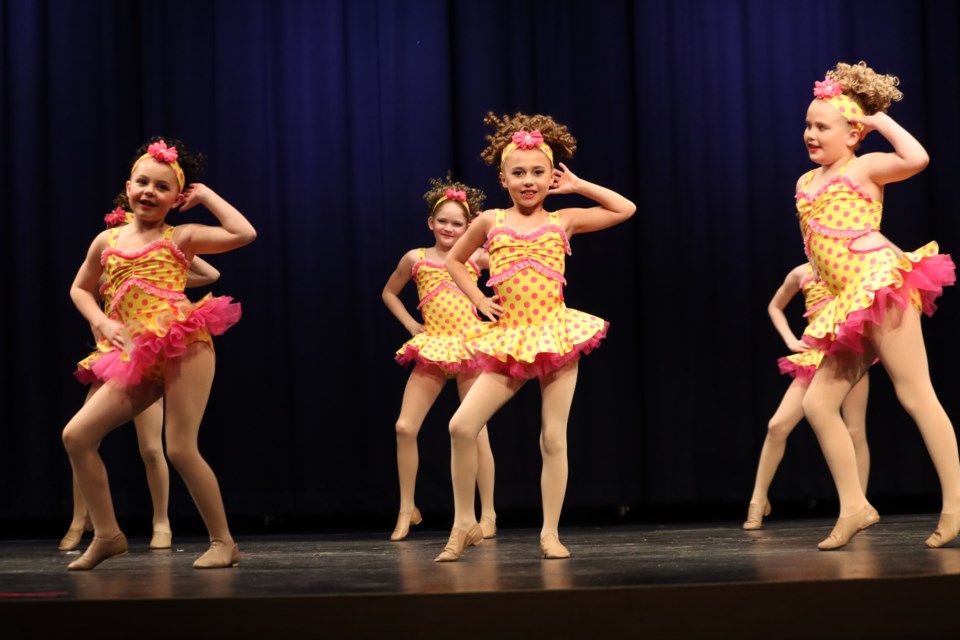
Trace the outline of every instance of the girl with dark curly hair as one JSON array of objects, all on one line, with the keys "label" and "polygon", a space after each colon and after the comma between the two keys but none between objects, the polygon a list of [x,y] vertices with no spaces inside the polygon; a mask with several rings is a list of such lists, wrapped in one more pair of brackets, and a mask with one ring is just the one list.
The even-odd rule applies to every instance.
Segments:
[{"label": "girl with dark curly hair", "polygon": [[[164,396],[166,409],[166,441],[168,457],[184,480],[211,536],[211,548],[193,563],[197,569],[236,566],[240,556],[229,529],[217,479],[198,450],[197,435],[212,383],[215,365],[211,336],[222,333],[240,318],[240,307],[228,297],[206,296],[194,305],[183,294],[191,261],[198,254],[222,253],[247,245],[257,237],[254,228],[240,212],[211,189],[195,181],[203,167],[204,157],[188,153],[181,142],[155,139],[139,149],[126,184],[127,199],[134,217],[130,223],[100,233],[93,241],[71,287],[71,297],[80,312],[102,337],[95,352],[79,364],[77,375],[82,381],[103,383],[64,428],[63,440],[94,528],[94,540],[83,555],[67,567],[71,570],[90,570],[106,559],[127,553],[128,543],[116,520],[105,467],[98,451],[101,439]],[[174,227],[166,223],[167,215],[176,207],[182,211],[203,204],[221,222],[217,226],[186,224]],[[105,274],[111,298],[101,310],[96,295],[99,278]]]}]

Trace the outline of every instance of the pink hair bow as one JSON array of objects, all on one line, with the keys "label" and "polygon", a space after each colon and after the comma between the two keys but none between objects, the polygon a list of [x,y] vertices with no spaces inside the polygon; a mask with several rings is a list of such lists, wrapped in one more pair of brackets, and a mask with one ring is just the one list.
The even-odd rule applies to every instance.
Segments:
[{"label": "pink hair bow", "polygon": [[159,161],[167,163],[172,163],[177,161],[178,157],[178,153],[176,147],[168,147],[163,139],[150,145],[147,150],[147,153],[154,158]]},{"label": "pink hair bow", "polygon": [[125,223],[126,221],[126,212],[121,207],[117,207],[109,213],[104,216],[104,220],[108,227],[115,227]]},{"label": "pink hair bow", "polygon": [[815,85],[813,91],[814,97],[821,99],[825,99],[837,96],[843,94],[843,89],[840,83],[827,77],[822,81],[815,81]]},{"label": "pink hair bow", "polygon": [[445,197],[450,200],[456,200],[462,202],[466,202],[467,198],[466,192],[462,190],[447,189],[445,193]]},{"label": "pink hair bow", "polygon": [[514,133],[511,141],[520,149],[526,150],[538,147],[542,145],[544,141],[542,134],[538,129],[531,132],[521,130]]}]

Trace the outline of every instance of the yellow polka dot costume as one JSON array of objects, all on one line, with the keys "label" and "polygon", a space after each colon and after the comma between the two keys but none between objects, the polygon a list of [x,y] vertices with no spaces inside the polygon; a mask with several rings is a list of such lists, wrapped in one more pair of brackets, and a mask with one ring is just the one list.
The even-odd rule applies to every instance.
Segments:
[{"label": "yellow polka dot costume", "polygon": [[[808,264],[799,288],[803,294],[806,311],[804,315],[807,319],[808,324],[815,321],[823,309],[829,302],[832,297],[830,290],[816,275]],[[779,359],[778,363],[781,373],[789,375],[806,384],[810,382],[823,357],[823,353],[814,347],[806,351],[792,354]]]},{"label": "yellow polka dot costume", "polygon": [[602,319],[565,306],[563,293],[565,258],[570,252],[568,239],[556,212],[549,212],[548,224],[530,233],[520,233],[507,226],[505,210],[495,210],[495,226],[488,233],[486,246],[490,257],[490,278],[486,285],[493,287],[504,311],[498,321],[474,328],[467,340],[467,347],[483,370],[521,378],[542,377],[595,348],[606,335],[609,323]]},{"label": "yellow polka dot costume", "polygon": [[949,255],[939,255],[937,242],[931,242],[913,252],[906,252],[899,258],[889,245],[861,251],[850,246],[858,239],[880,229],[883,205],[845,175],[850,162],[813,194],[807,191],[816,169],[803,176],[796,198],[797,207],[806,254],[832,296],[804,331],[803,340],[829,356],[845,349],[862,354],[865,326],[881,324],[888,299],[904,308],[909,305],[930,316],[936,310],[934,300],[941,295],[943,286],[953,284],[955,280],[955,266]]},{"label": "yellow polka dot costume", "polygon": [[[418,306],[424,319],[425,331],[408,340],[396,353],[395,359],[403,366],[415,361],[419,364],[437,366],[449,376],[455,376],[458,372],[476,369],[473,358],[464,346],[464,337],[483,323],[470,301],[456,285],[443,264],[425,259],[426,250],[420,247],[417,260],[412,269],[412,278],[417,287],[419,302]],[[467,264],[468,272],[475,283],[479,279],[480,269],[471,259]]]},{"label": "yellow polka dot costume", "polygon": [[120,251],[116,245],[121,228],[113,228],[108,235],[108,246],[100,256],[106,280],[102,289],[106,316],[123,324],[128,350],[122,351],[103,338],[98,341],[97,350],[79,363],[75,376],[85,384],[95,380],[112,381],[125,385],[137,384],[145,378],[162,383],[167,359],[182,356],[190,344],[201,342],[213,346],[211,335],[219,335],[239,320],[241,313],[240,305],[227,296],[214,297],[209,294],[194,305],[183,294],[190,263],[172,240],[175,227],[166,227],[162,238],[132,252]]}]

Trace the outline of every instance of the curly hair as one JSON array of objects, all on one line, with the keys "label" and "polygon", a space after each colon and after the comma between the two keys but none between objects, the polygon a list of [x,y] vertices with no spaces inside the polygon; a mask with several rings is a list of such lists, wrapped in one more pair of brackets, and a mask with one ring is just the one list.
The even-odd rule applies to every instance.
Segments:
[{"label": "curly hair", "polygon": [[[131,168],[146,153],[150,144],[163,140],[170,147],[176,147],[178,154],[177,161],[184,173],[185,185],[188,185],[200,179],[205,171],[207,158],[203,153],[191,153],[181,140],[158,136],[154,136],[138,147],[130,163]],[[119,193],[113,200],[113,205],[128,211],[132,211],[125,190]]]},{"label": "curly hair", "polygon": [[511,116],[506,115],[498,116],[489,111],[482,122],[494,129],[494,133],[484,136],[490,145],[481,153],[481,158],[492,166],[499,166],[503,149],[509,144],[514,133],[521,130],[528,131],[539,130],[545,141],[552,149],[555,161],[572,158],[577,146],[576,138],[569,132],[566,126],[557,122],[548,115],[528,115],[518,112]]},{"label": "curly hair", "polygon": [[[486,197],[483,191],[477,188],[470,187],[461,182],[453,181],[451,173],[448,173],[445,180],[430,178],[431,189],[423,194],[423,198],[427,205],[432,219],[438,201],[445,196],[447,190],[462,191],[466,193],[466,204],[465,211],[468,221],[476,217],[481,210]],[[457,200],[452,200],[462,207],[463,203]]]},{"label": "curly hair", "polygon": [[178,154],[177,162],[183,171],[186,185],[196,182],[201,178],[205,170],[207,157],[203,154],[191,152],[182,140],[158,136],[153,136],[137,148],[130,164],[131,168],[140,157],[146,153],[149,145],[162,140],[170,147],[176,147]]},{"label": "curly hair", "polygon": [[900,101],[904,96],[898,88],[899,80],[896,76],[880,74],[868,66],[863,60],[856,64],[851,64],[840,62],[832,69],[828,71],[825,76],[837,82],[843,87],[844,93],[862,107],[866,115],[872,115],[879,112],[886,112],[894,101]]}]

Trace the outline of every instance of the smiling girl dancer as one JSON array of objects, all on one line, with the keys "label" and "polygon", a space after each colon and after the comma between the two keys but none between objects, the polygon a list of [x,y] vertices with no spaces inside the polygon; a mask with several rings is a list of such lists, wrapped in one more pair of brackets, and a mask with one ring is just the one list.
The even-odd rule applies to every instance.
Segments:
[{"label": "smiling girl dancer", "polygon": [[[817,546],[823,550],[842,548],[857,532],[880,521],[877,512],[868,502],[858,477],[855,450],[839,412],[843,401],[877,356],[887,370],[901,404],[916,422],[940,479],[943,505],[938,527],[925,543],[931,547],[940,547],[955,539],[960,529],[960,459],[955,432],[935,393],[930,378],[919,313],[932,314],[943,286],[955,282],[954,264],[948,255],[940,255],[934,241],[915,251],[900,253],[880,232],[884,185],[912,177],[928,164],[928,155],[920,143],[885,112],[893,101],[903,98],[896,77],[879,74],[862,62],[855,65],[839,63],[814,88],[814,98],[808,107],[804,137],[810,159],[819,166],[798,179],[796,199],[805,248],[810,261],[832,296],[815,321],[806,326],[804,341],[825,353],[803,401],[804,412],[816,433],[841,499],[839,518],[831,534]],[[855,155],[863,136],[875,130],[893,146],[892,152]]]},{"label": "smiling girl dancer", "polygon": [[[97,351],[80,366],[104,383],[65,426],[62,437],[94,526],[94,540],[83,555],[67,567],[72,570],[89,570],[108,558],[126,553],[129,545],[116,520],[105,467],[97,449],[108,432],[125,423],[163,396],[166,410],[166,440],[168,457],[186,483],[210,534],[212,546],[193,564],[197,568],[229,567],[238,564],[239,553],[228,526],[217,479],[198,451],[197,434],[213,380],[215,359],[210,336],[220,334],[239,319],[240,309],[229,297],[206,297],[192,305],[183,294],[190,262],[197,253],[221,253],[246,245],[256,238],[255,230],[239,211],[203,184],[193,182],[202,170],[204,157],[187,153],[181,143],[155,139],[138,150],[125,190],[135,218],[129,224],[100,233],[93,241],[73,283],[71,297],[82,314],[103,337]],[[219,226],[189,224],[173,227],[166,224],[166,217],[176,206],[185,211],[201,203],[221,222]],[[104,312],[96,301],[96,287],[101,274],[105,273],[112,296]]]},{"label": "smiling girl dancer", "polygon": [[[559,541],[558,525],[567,483],[566,428],[577,377],[579,356],[597,346],[606,334],[608,323],[600,318],[565,307],[563,295],[565,254],[570,253],[569,238],[576,234],[601,230],[627,220],[635,211],[635,205],[621,195],[577,177],[562,163],[555,167],[554,160],[572,157],[577,142],[565,127],[548,116],[519,114],[499,118],[490,112],[483,121],[495,130],[482,156],[489,164],[499,166],[499,179],[514,204],[510,208],[482,212],[451,250],[445,263],[455,282],[482,314],[496,322],[476,331],[467,343],[483,372],[450,421],[455,518],[449,541],[437,561],[457,561],[466,547],[480,542],[483,534],[474,516],[474,485],[477,475],[476,439],[484,424],[531,378],[539,378],[542,398],[541,451],[543,462],[541,485],[544,518],[540,538],[541,553],[547,558],[568,558],[570,553]],[[489,252],[491,277],[488,283],[497,293],[488,298],[474,282],[465,263],[485,242]],[[543,202],[550,194],[576,193],[597,202],[601,206],[547,211]]]},{"label": "smiling girl dancer", "polygon": [[[452,281],[444,265],[448,252],[467,229],[486,198],[482,191],[451,180],[449,176],[446,181],[431,179],[432,188],[423,195],[429,210],[427,223],[434,236],[435,244],[432,248],[413,249],[404,254],[383,290],[382,297],[385,304],[412,336],[397,352],[396,359],[402,365],[415,363],[405,389],[399,417],[396,424],[398,474],[400,487],[400,512],[390,540],[397,541],[406,537],[411,524],[419,524],[423,517],[413,501],[419,460],[417,437],[425,417],[449,379],[456,379],[458,394],[462,400],[480,373],[463,343],[466,333],[483,324],[470,302]],[[486,427],[477,435],[477,484],[481,501],[481,525],[484,539],[496,536],[496,515],[493,503],[495,467]],[[412,278],[417,288],[424,325],[414,319],[398,296]],[[481,270],[488,268],[487,253],[479,248],[467,262],[470,278],[476,283]]]}]

